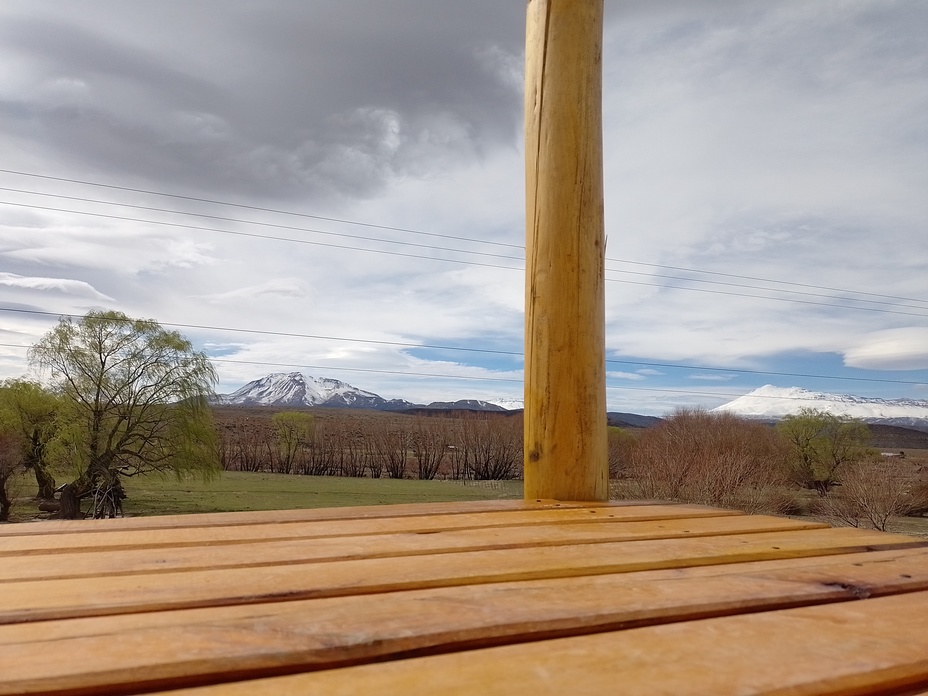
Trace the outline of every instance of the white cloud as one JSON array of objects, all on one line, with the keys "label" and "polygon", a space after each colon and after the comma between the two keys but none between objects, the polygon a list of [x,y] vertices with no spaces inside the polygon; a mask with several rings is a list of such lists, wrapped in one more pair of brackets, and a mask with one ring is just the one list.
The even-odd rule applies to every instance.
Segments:
[{"label": "white cloud", "polygon": [[906,327],[873,332],[861,337],[859,343],[844,352],[845,363],[851,367],[866,369],[889,370],[928,370],[928,327]]},{"label": "white cloud", "polygon": [[[384,396],[430,400],[521,393],[521,385],[396,374],[418,372],[487,377],[519,373],[522,344],[524,281],[520,269],[524,228],[521,83],[524,4],[482,0],[448,4],[379,0],[376,10],[354,1],[231,3],[219,16],[204,4],[29,1],[0,8],[0,143],[5,168],[114,185],[120,190],[0,173],[0,185],[36,193],[1,192],[0,200],[73,212],[0,205],[0,250],[9,302],[52,313],[81,312],[104,301],[134,315],[190,325],[333,337],[327,340],[190,328],[190,337],[244,363],[218,363],[224,384],[242,383],[286,364],[311,365]],[[923,35],[928,5],[870,0],[609,3],[603,57],[607,248],[607,263],[607,345],[610,358],[775,371],[784,355],[844,356],[849,377],[868,369],[928,369],[918,316],[924,303],[893,299],[922,297],[928,252],[920,241],[928,224],[928,50]],[[715,373],[629,366],[610,374],[609,404],[615,410],[658,412],[715,400]],[[342,339],[486,348],[500,353],[413,351],[398,347]],[[43,197],[45,193],[161,208],[158,212]],[[14,324],[22,340],[39,337],[52,319]],[[283,226],[273,227],[185,216],[188,212]],[[370,223],[373,227],[279,213],[272,210]],[[285,237],[293,242],[237,236],[234,232]],[[168,192],[187,198],[151,196],[126,188]],[[76,210],[151,222],[81,215]],[[12,362],[1,363],[2,376],[17,372]],[[657,382],[677,392],[646,391]],[[193,198],[242,204],[236,209]]]},{"label": "white cloud", "polygon": [[618,379],[632,381],[641,381],[647,378],[639,372],[607,371],[606,375],[607,379]]},{"label": "white cloud", "polygon": [[0,285],[12,288],[41,291],[51,291],[88,298],[100,301],[113,301],[113,298],[99,292],[88,283],[72,279],[40,277],[27,277],[9,273],[0,273]]}]

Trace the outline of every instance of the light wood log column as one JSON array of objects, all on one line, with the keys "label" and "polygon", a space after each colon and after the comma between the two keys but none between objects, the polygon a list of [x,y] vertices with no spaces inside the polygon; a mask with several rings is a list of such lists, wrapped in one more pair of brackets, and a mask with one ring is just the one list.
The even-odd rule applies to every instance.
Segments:
[{"label": "light wood log column", "polygon": [[525,498],[596,501],[608,499],[604,326],[604,247],[602,152],[602,40],[603,0],[528,0],[527,17],[525,110],[526,174],[525,426]]}]

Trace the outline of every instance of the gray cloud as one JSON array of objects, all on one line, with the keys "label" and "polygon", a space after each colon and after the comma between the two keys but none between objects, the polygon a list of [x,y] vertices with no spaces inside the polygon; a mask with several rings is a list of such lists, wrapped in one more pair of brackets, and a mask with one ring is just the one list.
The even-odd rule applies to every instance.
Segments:
[{"label": "gray cloud", "polygon": [[[50,313],[81,312],[96,298],[74,292],[91,287],[127,313],[175,323],[521,351],[523,282],[517,261],[428,248],[461,248],[518,257],[520,250],[459,241],[454,237],[521,244],[523,214],[520,130],[524,0],[198,0],[81,0],[8,0],[0,5],[0,143],[7,168],[376,223],[446,235],[438,238],[380,229],[375,236],[424,245],[400,247],[357,239],[374,229],[0,174],[1,185],[309,228],[288,230],[2,192],[0,199],[153,221],[142,222],[0,205],[0,271],[25,278],[69,279],[71,293],[5,285],[10,299]],[[610,262],[607,303],[609,356],[693,365],[690,371],[626,365],[610,371],[610,405],[617,410],[660,410],[758,386],[734,368],[777,370],[791,355],[815,356],[850,376],[923,369],[924,281],[928,258],[921,242],[928,219],[928,51],[923,36],[928,7],[922,0],[707,0],[607,1],[604,68],[607,257],[635,263]],[[361,387],[411,399],[519,394],[518,384],[425,380],[388,371],[518,377],[518,361],[471,354],[426,356],[397,347],[203,330],[191,336],[232,359],[383,371],[358,374]],[[222,363],[224,389],[268,371],[258,364]],[[23,337],[38,335],[48,321],[10,315],[0,329]],[[716,388],[698,366],[721,367],[737,377]],[[235,231],[299,238],[302,244],[234,236]],[[15,375],[15,355],[3,353],[0,370]],[[319,235],[307,229],[356,234],[350,238]],[[491,266],[446,263],[442,257]]]},{"label": "gray cloud", "polygon": [[[522,10],[515,2],[424,3],[396,0],[373,3],[352,1],[152,3],[125,1],[114,14],[112,3],[88,2],[78,6],[45,1],[29,7],[32,14],[7,16],[3,24],[8,55],[12,51],[39,88],[16,99],[3,98],[0,113],[4,129],[75,165],[154,182],[167,178],[202,191],[251,193],[280,198],[364,197],[378,192],[394,177],[423,174],[454,158],[482,156],[490,148],[516,142],[521,111],[519,87],[510,80],[512,58],[520,56],[519,32]],[[146,32],[143,46],[126,39],[127,26]]]}]

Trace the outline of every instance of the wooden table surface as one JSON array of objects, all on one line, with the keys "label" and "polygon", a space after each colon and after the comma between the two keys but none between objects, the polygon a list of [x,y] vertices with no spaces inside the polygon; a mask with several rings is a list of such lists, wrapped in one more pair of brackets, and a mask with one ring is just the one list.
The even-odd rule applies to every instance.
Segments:
[{"label": "wooden table surface", "polygon": [[177,690],[184,694],[469,694],[928,694],[928,543],[923,539],[689,505],[645,502],[598,504],[492,501],[35,523],[0,526],[0,694],[118,694]]}]

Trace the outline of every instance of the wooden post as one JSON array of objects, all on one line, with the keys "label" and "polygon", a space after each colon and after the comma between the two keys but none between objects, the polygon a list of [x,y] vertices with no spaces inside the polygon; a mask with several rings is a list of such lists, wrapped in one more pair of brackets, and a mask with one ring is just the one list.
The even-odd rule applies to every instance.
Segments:
[{"label": "wooden post", "polygon": [[526,175],[525,458],[525,499],[608,500],[608,473],[605,386],[604,249],[601,92],[603,0],[528,0],[527,19],[525,113]]}]

